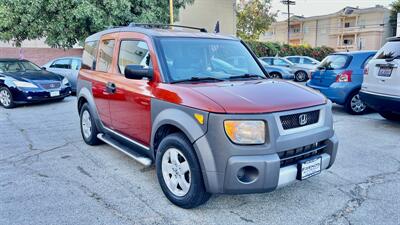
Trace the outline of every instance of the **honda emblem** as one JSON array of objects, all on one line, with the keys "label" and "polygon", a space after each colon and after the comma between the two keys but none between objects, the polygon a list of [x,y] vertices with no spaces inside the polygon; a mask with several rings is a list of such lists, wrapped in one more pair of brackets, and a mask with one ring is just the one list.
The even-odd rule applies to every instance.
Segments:
[{"label": "honda emblem", "polygon": [[301,114],[299,117],[299,124],[302,126],[306,125],[308,121],[308,117],[307,114]]}]

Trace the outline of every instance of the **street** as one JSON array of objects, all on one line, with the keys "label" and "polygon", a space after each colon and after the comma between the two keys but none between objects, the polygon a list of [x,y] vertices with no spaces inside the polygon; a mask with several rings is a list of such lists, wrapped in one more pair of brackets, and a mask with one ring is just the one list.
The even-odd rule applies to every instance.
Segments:
[{"label": "street", "polygon": [[297,183],[270,193],[245,195],[215,195],[204,205],[192,210],[181,209],[169,202],[160,189],[154,167],[146,168],[106,144],[92,147],[85,144],[81,136],[75,97],[69,97],[61,102],[22,106],[9,110],[0,107],[0,224],[8,225],[43,224],[194,224],[307,224],[400,224],[400,124],[385,120],[376,113],[372,113],[361,116],[354,116],[346,114],[341,106],[334,105],[334,124],[340,143],[336,161],[331,169],[305,181]]}]

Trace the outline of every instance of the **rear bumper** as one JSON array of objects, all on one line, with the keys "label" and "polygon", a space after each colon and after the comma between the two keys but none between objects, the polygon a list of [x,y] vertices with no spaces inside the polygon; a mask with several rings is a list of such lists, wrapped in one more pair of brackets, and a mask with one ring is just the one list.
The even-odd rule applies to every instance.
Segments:
[{"label": "rear bumper", "polygon": [[360,91],[360,97],[365,104],[371,108],[379,112],[391,112],[400,113],[400,97],[393,96],[381,94],[371,92],[363,91],[364,90]]},{"label": "rear bumper", "polygon": [[31,103],[50,100],[54,100],[64,98],[70,95],[71,95],[71,89],[72,88],[69,87],[58,90],[53,90],[55,91],[59,91],[60,95],[52,97],[50,95],[51,90],[43,90],[41,89],[36,91],[30,90],[26,90],[26,91],[18,89],[16,89],[12,90],[13,97],[16,104],[20,104]]},{"label": "rear bumper", "polygon": [[336,83],[336,82],[332,84],[328,87],[320,86],[313,84],[311,84],[309,80],[305,85],[309,87],[315,89],[319,91],[323,94],[329,99],[333,102],[342,105],[344,105],[348,97],[354,90],[359,89],[361,88],[361,84],[345,83]]}]

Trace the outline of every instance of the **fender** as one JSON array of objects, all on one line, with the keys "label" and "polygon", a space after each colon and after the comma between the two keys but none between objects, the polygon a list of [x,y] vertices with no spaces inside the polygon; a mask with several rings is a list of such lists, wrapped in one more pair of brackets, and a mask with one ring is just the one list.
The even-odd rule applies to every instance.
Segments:
[{"label": "fender", "polygon": [[78,78],[77,85],[77,109],[79,114],[80,101],[83,97],[89,105],[90,112],[95,120],[95,122],[96,126],[99,131],[103,131],[103,128],[101,120],[96,107],[92,93],[92,86],[91,82],[85,80],[79,79]]}]

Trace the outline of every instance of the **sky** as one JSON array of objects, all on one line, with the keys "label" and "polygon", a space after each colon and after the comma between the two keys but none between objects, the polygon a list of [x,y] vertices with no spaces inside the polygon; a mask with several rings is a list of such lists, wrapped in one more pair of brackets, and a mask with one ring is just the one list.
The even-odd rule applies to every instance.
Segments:
[{"label": "sky", "polygon": [[[357,7],[358,6],[361,8],[372,7],[378,4],[388,7],[394,0],[296,0],[296,5],[291,6],[291,10],[294,14],[299,15],[303,15],[307,17],[311,16],[322,15],[336,12],[342,9],[347,6]],[[287,8],[288,7],[279,2],[282,0],[272,0],[272,10],[275,11],[287,12]],[[287,14],[285,15],[279,12],[277,21],[283,20],[287,18]]]}]

